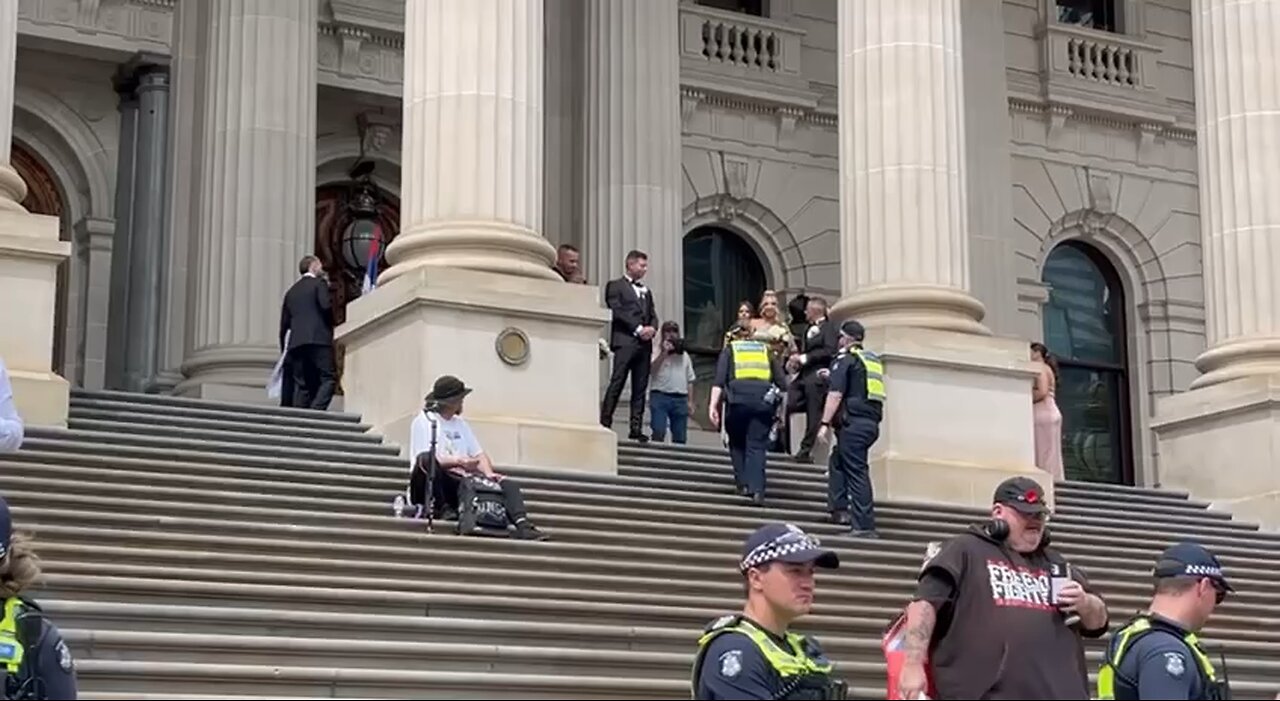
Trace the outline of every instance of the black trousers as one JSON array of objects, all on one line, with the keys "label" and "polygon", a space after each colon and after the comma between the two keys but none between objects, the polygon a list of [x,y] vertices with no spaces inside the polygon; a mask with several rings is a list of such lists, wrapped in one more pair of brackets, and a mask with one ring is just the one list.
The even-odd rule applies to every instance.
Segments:
[{"label": "black trousers", "polygon": [[[803,438],[800,442],[797,455],[805,456],[810,455],[815,444],[829,387],[827,379],[823,378],[815,371],[809,371],[808,374],[802,375],[789,387],[787,416],[803,411],[806,416],[806,425]],[[791,436],[791,441],[794,448],[795,437]]]},{"label": "black trousers", "polygon": [[631,381],[629,432],[633,436],[641,433],[650,374],[652,347],[650,343],[615,347],[612,374],[601,407],[600,424],[611,428],[615,411],[628,375]]},{"label": "black trousers", "polygon": [[724,419],[731,461],[737,486],[742,487],[750,494],[764,494],[766,490],[766,461],[769,442],[768,437],[775,415],[774,408],[759,401],[727,405]]},{"label": "black trousers", "polygon": [[[432,484],[433,499],[437,517],[446,510],[457,511],[459,507],[459,495],[462,476],[450,470],[437,469]],[[504,477],[499,483],[502,490],[504,504],[510,520],[514,523],[527,517],[527,509],[518,483],[514,480]],[[415,468],[410,481],[410,502],[416,505],[425,504],[426,474],[422,469]]]},{"label": "black trousers", "polygon": [[868,451],[879,437],[879,423],[873,419],[857,417],[845,417],[845,422],[839,433],[837,444],[829,459],[829,507],[832,512],[850,512],[853,529],[861,530],[875,530],[875,522],[872,485],[869,472]]},{"label": "black trousers", "polygon": [[292,407],[327,410],[336,389],[336,376],[332,346],[327,344],[307,344],[290,349],[288,361],[293,378],[294,396]]}]

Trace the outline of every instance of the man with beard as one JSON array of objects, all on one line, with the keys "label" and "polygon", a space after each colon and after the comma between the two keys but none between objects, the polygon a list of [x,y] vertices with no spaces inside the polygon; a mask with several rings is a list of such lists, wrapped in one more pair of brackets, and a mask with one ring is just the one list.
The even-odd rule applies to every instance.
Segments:
[{"label": "man with beard", "polygon": [[974,526],[947,543],[922,569],[915,599],[907,608],[905,661],[898,679],[899,697],[915,700],[927,687],[926,656],[932,671],[939,699],[1089,699],[1087,674],[1081,637],[1102,637],[1107,631],[1109,617],[1103,600],[1090,590],[1087,578],[1050,546],[1046,524],[1049,513],[1041,486],[1029,477],[1014,477],[1000,484],[994,495],[990,522]]},{"label": "man with beard", "polygon": [[760,527],[745,542],[739,567],[747,599],[742,614],[725,616],[711,623],[700,639],[692,675],[694,699],[843,699],[846,686],[832,677],[832,665],[814,640],[789,631],[792,622],[809,612],[813,604],[815,570],[819,567],[833,569],[840,565],[836,552],[821,547],[820,542],[792,524],[774,523]]}]

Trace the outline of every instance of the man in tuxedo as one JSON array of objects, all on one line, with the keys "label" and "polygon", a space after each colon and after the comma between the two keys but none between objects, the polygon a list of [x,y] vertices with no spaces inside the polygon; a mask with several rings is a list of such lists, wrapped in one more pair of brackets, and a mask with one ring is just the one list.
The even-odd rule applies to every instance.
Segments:
[{"label": "man in tuxedo", "polygon": [[605,288],[606,304],[612,313],[610,347],[614,354],[613,370],[601,407],[601,425],[611,428],[614,413],[628,375],[631,380],[629,438],[645,443],[649,439],[641,430],[649,379],[653,342],[658,322],[652,292],[641,282],[647,272],[648,258],[644,252],[633,250],[626,256],[626,274],[621,278],[609,281]]},{"label": "man in tuxedo", "polygon": [[285,294],[280,323],[280,344],[283,351],[288,333],[287,363],[293,378],[294,407],[327,410],[336,387],[333,347],[333,324],[331,303],[327,280],[323,277],[323,266],[317,257],[308,255],[299,262],[300,277]]},{"label": "man in tuxedo", "polygon": [[818,372],[827,368],[839,350],[839,331],[837,325],[829,322],[827,318],[827,302],[823,297],[809,298],[805,313],[809,323],[805,333],[797,338],[799,352],[792,355],[787,364],[788,372],[798,372],[798,376],[790,386],[788,401],[788,415],[803,410],[806,415],[806,430],[796,455],[797,461],[813,463],[812,452],[820,426],[823,411],[828,391],[827,379]]}]

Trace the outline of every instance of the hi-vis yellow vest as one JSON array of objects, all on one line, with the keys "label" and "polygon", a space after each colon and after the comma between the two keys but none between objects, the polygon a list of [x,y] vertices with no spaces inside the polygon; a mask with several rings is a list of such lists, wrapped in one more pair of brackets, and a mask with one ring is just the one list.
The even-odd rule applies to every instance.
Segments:
[{"label": "hi-vis yellow vest", "polygon": [[792,678],[810,675],[829,676],[834,668],[829,662],[815,660],[805,652],[805,637],[794,633],[787,633],[786,640],[788,649],[784,649],[760,629],[738,616],[726,616],[712,623],[708,630],[698,641],[699,649],[693,666],[692,691],[695,699],[706,650],[711,642],[721,634],[735,632],[745,635],[757,646],[770,665],[784,681]]},{"label": "hi-vis yellow vest", "polygon": [[856,347],[852,349],[862,361],[866,370],[866,382],[867,400],[884,404],[886,398],[883,364],[878,355],[873,352]]},{"label": "hi-vis yellow vest", "polygon": [[764,343],[756,341],[733,341],[730,346],[733,365],[733,375],[732,380],[761,380],[767,382],[773,380],[772,375],[768,348]]},{"label": "hi-vis yellow vest", "polygon": [[0,663],[4,664],[9,675],[16,675],[20,670],[24,657],[24,647],[18,639],[17,624],[17,617],[24,605],[21,599],[14,597],[6,600],[4,605],[3,619],[0,619]]},{"label": "hi-vis yellow vest", "polygon": [[[1111,701],[1115,700],[1115,686],[1117,671],[1124,657],[1136,640],[1154,630],[1150,618],[1139,617],[1116,634],[1099,671],[1097,679],[1097,699]],[[1202,674],[1209,682],[1208,686],[1211,694],[1218,688],[1216,672],[1211,661],[1201,648],[1197,636],[1189,632],[1182,639],[1196,660]],[[1211,698],[1221,698],[1216,693]]]}]

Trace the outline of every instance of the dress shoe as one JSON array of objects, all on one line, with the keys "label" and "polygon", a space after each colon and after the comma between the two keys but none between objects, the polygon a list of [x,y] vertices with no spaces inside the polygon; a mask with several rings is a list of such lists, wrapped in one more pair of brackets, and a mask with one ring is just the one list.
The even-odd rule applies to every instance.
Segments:
[{"label": "dress shoe", "polygon": [[639,443],[648,443],[650,440],[649,436],[642,433],[634,432],[629,435],[629,439],[633,440]]},{"label": "dress shoe", "polygon": [[833,524],[844,526],[850,526],[852,522],[851,516],[846,512],[832,511],[830,517]]}]

